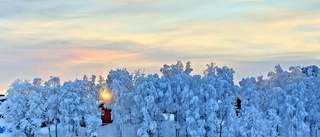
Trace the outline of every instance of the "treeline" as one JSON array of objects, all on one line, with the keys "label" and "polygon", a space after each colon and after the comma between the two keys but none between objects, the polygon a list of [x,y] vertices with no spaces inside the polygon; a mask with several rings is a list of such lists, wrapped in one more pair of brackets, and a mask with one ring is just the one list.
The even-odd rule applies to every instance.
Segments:
[{"label": "treeline", "polygon": [[[320,128],[320,90],[320,72],[318,66],[298,67],[291,67],[288,71],[284,71],[278,64],[274,71],[270,72],[267,78],[260,77],[243,78],[238,87],[234,82],[233,77],[234,71],[226,66],[219,67],[212,63],[208,65],[203,75],[191,75],[192,69],[190,62],[183,65],[179,60],[176,64],[165,65],[160,69],[161,75],[155,74],[146,75],[139,70],[131,73],[124,69],[111,70],[105,81],[100,78],[99,83],[95,84],[95,75],[90,81],[86,78],[72,82],[67,82],[61,86],[57,84],[50,84],[51,79],[43,85],[37,81],[32,84],[21,80],[14,82],[8,91],[8,101],[6,113],[18,109],[22,110],[26,108],[32,109],[33,105],[25,102],[43,102],[39,100],[58,102],[56,106],[47,105],[43,103],[34,103],[44,105],[44,110],[38,110],[37,113],[43,113],[40,121],[48,120],[47,124],[55,124],[60,123],[65,126],[63,130],[72,136],[77,134],[76,130],[84,120],[89,131],[87,135],[93,134],[99,123],[97,119],[101,119],[95,102],[98,97],[97,92],[105,85],[112,93],[113,97],[111,102],[104,105],[112,110],[113,122],[119,125],[120,137],[124,124],[132,124],[139,125],[137,136],[162,136],[163,132],[160,123],[165,120],[163,114],[171,114],[175,115],[176,136],[271,136],[289,136],[293,137],[308,136],[315,136],[315,131]],[[18,128],[28,131],[35,118],[28,118],[28,113],[11,112],[20,118],[31,124],[15,123]],[[234,107],[237,99],[241,100],[241,108]],[[87,119],[92,119],[96,122],[86,122]],[[52,109],[56,112],[48,114]],[[28,85],[33,88],[24,88]],[[49,95],[43,98],[44,93]],[[68,119],[63,122],[62,118]],[[80,100],[87,100],[85,103]]]},{"label": "treeline", "polygon": [[[10,124],[5,128],[9,129],[13,129],[14,136],[25,136],[30,137],[39,136],[38,130],[43,126],[47,126],[49,135],[50,137],[54,135],[58,137],[58,133],[64,133],[64,137],[70,137],[79,136],[79,127],[85,127],[85,135],[90,136],[95,136],[97,130],[101,124],[100,111],[97,106],[98,94],[99,88],[101,88],[101,84],[95,84],[94,79],[91,81],[85,76],[83,80],[78,80],[65,82],[63,85],[60,85],[60,79],[57,77],[51,77],[49,81],[44,82],[39,78],[35,78],[31,84],[28,80],[15,80],[7,91],[7,99],[1,105],[1,113],[4,117],[6,122]],[[55,133],[51,133],[51,126],[54,126]]]},{"label": "treeline", "polygon": [[[242,79],[238,86],[234,84],[233,77],[234,71],[226,66],[220,68],[214,64],[208,65],[202,76],[198,75],[189,75],[193,71],[189,62],[184,66],[180,61],[176,64],[164,65],[160,70],[162,74],[161,78],[158,74],[146,75],[137,72],[131,75],[124,69],[109,72],[107,83],[114,95],[114,99],[112,109],[115,122],[121,125],[130,122],[138,120],[138,123],[143,123],[141,128],[137,131],[139,136],[152,136],[156,135],[161,136],[161,129],[158,125],[163,120],[162,113],[170,113],[175,115],[176,127],[177,136],[244,136],[285,136],[298,137],[307,135],[310,136],[315,136],[315,130],[319,129],[320,119],[320,103],[318,100],[320,97],[320,72],[318,66],[298,67],[291,67],[288,71],[284,71],[278,64],[275,68],[275,71],[270,72],[265,80],[262,76]],[[235,104],[237,99],[241,100],[241,109],[236,109]]]}]

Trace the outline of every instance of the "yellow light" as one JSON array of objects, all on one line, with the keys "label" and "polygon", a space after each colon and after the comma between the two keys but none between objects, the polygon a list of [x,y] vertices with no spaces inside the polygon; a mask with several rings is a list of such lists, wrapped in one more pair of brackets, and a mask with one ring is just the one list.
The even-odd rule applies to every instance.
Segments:
[{"label": "yellow light", "polygon": [[105,102],[111,102],[112,98],[112,95],[110,91],[106,88],[102,88],[102,90],[100,92],[100,99]]}]

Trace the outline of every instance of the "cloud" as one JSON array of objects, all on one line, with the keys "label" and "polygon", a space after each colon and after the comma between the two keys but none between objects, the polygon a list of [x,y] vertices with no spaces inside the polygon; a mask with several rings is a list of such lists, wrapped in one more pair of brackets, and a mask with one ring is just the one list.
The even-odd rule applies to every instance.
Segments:
[{"label": "cloud", "polygon": [[[66,41],[51,41],[43,43],[25,43],[25,45],[15,45],[18,43],[11,43],[9,42],[1,44],[0,59],[0,75],[7,78],[0,81],[0,89],[7,88],[11,82],[19,78],[24,78],[31,79],[35,77],[41,77],[45,79],[52,75],[55,76],[60,76],[63,80],[70,79],[75,79],[76,74],[72,75],[73,71],[77,71],[79,76],[80,71],[78,70],[82,70],[82,74],[85,69],[81,69],[77,67],[82,67],[92,69],[87,72],[97,72],[94,74],[104,74],[101,72],[107,72],[106,67],[102,67],[114,62],[115,61],[119,62],[123,62],[132,60],[136,60],[140,56],[136,53],[132,53],[132,52],[121,49],[122,44],[118,45],[120,49],[116,50],[115,44],[113,49],[108,49],[107,45],[104,46],[104,48],[100,47],[90,46],[75,46],[72,42]],[[91,66],[98,66],[102,68],[95,68]]]},{"label": "cloud", "polygon": [[[4,17],[11,20],[22,20],[31,18],[36,19],[45,19],[56,20],[73,18],[80,17],[86,15],[85,12],[80,12],[83,11],[89,10],[91,9],[87,7],[91,5],[89,2],[81,1],[70,0],[68,1],[61,1],[41,0],[43,1],[35,0],[19,0],[15,1],[7,1],[3,2],[0,6],[0,16]],[[75,13],[79,13],[78,15]]]},{"label": "cloud", "polygon": [[320,26],[315,26],[305,25],[301,25],[296,27],[292,30],[304,32],[320,32]]},{"label": "cloud", "polygon": [[288,61],[293,63],[319,61],[320,55],[315,51],[320,51],[318,30],[320,21],[319,14],[318,2],[314,0],[305,1],[295,1],[289,4],[284,0],[277,1],[273,0],[248,0],[212,1],[208,0],[198,1],[121,0],[123,1],[107,0],[79,1],[72,0],[63,2],[46,0],[42,1],[34,0],[20,1],[11,1],[5,0],[0,6],[0,75],[9,79],[0,83],[11,82],[13,78],[19,78],[24,77],[31,78],[39,76],[43,77],[54,75],[72,79],[80,75],[97,72],[106,75],[108,70],[125,67],[130,69],[145,68],[150,73],[159,72],[160,67],[164,64],[171,64],[179,60],[184,61],[191,61],[195,69],[195,73],[201,74],[207,63],[215,62],[219,65],[226,65],[234,68],[242,75],[249,75],[248,73],[255,70],[254,74],[260,73],[265,70],[258,71],[257,67],[270,65],[271,69],[277,62],[284,63]]},{"label": "cloud", "polygon": [[266,0],[232,0],[230,1],[237,2],[262,2]]}]

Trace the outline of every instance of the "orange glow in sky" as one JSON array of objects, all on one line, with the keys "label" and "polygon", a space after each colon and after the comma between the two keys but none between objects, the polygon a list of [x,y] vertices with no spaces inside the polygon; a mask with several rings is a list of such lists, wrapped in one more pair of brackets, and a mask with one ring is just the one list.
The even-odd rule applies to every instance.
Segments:
[{"label": "orange glow in sky", "polygon": [[61,77],[61,81],[73,80],[84,75],[101,75],[105,78],[111,69],[126,68],[131,72],[138,69],[144,69],[146,73],[160,73],[160,69],[163,64],[174,64],[178,61],[186,62],[190,60],[193,70],[193,74],[202,74],[208,64],[213,62],[219,66],[225,65],[235,70],[235,83],[246,77],[265,75],[278,64],[285,69],[294,66],[320,65],[320,0],[314,0],[200,0],[99,0],[85,1],[71,0],[58,2],[54,1],[37,1],[33,0],[15,1],[5,0],[0,6],[0,93],[4,93],[15,79],[31,79],[39,77],[46,81],[51,76]]}]

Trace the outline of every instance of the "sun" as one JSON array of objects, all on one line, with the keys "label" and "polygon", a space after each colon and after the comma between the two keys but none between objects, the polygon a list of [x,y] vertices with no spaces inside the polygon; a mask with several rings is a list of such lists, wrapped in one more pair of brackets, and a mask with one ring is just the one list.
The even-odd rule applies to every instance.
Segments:
[{"label": "sun", "polygon": [[112,95],[110,91],[105,87],[103,87],[100,91],[100,99],[105,102],[111,102],[112,98]]}]

